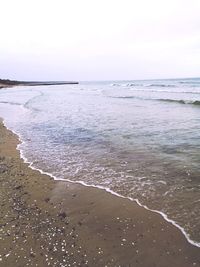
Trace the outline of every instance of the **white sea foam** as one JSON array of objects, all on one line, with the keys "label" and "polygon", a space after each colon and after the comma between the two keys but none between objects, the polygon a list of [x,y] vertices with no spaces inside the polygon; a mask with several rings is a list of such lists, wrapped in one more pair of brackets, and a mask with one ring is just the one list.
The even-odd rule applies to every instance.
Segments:
[{"label": "white sea foam", "polygon": [[21,148],[25,142],[19,133],[12,129],[7,126],[5,120],[2,121],[4,125],[7,129],[12,131],[15,135],[17,135],[19,140],[19,144],[17,146],[17,150],[19,150],[21,159],[26,163],[27,163],[30,168],[34,170],[38,171],[42,174],[47,175],[55,180],[59,181],[68,182],[75,184],[80,184],[84,186],[89,187],[97,188],[101,190],[105,190],[105,191],[114,195],[121,198],[128,199],[128,200],[136,202],[139,206],[144,208],[147,210],[161,215],[165,220],[173,225],[179,229],[185,237],[190,244],[192,245],[200,248],[200,243],[193,240],[190,237],[183,227],[181,227],[178,223],[171,219],[164,213],[160,211],[153,209],[148,208],[147,206],[143,204],[137,199],[132,198],[130,197],[126,197],[118,193],[117,193],[110,189],[106,187],[98,185],[88,184],[81,180],[73,181],[69,179],[60,178],[48,172],[46,172],[34,166],[33,163],[26,158],[23,152],[23,149]]}]

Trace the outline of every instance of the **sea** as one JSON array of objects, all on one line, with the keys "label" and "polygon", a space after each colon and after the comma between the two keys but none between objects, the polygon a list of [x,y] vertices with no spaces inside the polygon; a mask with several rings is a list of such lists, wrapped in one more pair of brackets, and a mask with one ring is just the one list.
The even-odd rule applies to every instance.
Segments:
[{"label": "sea", "polygon": [[148,209],[161,214],[164,218],[179,228],[191,244],[200,247],[200,78],[193,78],[189,79],[140,80],[120,81],[81,82],[77,85],[26,86],[0,89],[0,115],[3,119],[6,126],[20,137],[21,143],[18,147],[24,160],[32,167],[50,175],[58,180],[63,180],[104,189],[111,193],[134,201]]}]

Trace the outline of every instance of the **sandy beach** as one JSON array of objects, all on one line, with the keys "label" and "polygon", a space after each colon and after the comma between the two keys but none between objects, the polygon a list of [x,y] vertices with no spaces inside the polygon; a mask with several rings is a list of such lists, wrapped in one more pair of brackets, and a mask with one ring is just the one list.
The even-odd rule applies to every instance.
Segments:
[{"label": "sandy beach", "polygon": [[15,135],[4,127],[1,122],[0,127],[0,203],[1,207],[0,226],[0,267],[42,266],[121,266],[126,267],[130,266],[141,267],[185,267],[200,266],[200,248],[191,245],[177,228],[164,220],[160,215],[146,210],[132,201],[115,196],[102,190],[65,182],[57,181],[30,168],[22,160],[16,147],[19,141]]}]

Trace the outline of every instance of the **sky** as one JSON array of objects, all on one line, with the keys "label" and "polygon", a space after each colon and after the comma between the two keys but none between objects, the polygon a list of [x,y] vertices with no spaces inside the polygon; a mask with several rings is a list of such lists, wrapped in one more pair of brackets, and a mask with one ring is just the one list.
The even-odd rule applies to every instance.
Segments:
[{"label": "sky", "polygon": [[200,77],[200,0],[194,0],[86,0],[0,0],[1,13],[0,18],[0,78],[5,78],[21,80],[73,80],[77,81],[102,80],[123,80],[188,77]]}]

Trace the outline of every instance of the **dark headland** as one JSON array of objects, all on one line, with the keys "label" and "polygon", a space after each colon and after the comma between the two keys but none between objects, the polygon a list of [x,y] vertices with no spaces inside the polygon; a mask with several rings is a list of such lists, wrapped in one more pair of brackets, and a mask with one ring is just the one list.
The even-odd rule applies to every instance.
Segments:
[{"label": "dark headland", "polygon": [[20,81],[5,79],[0,79],[0,88],[15,86],[35,86],[52,85],[56,85],[73,84],[78,84],[78,82],[74,81]]}]

